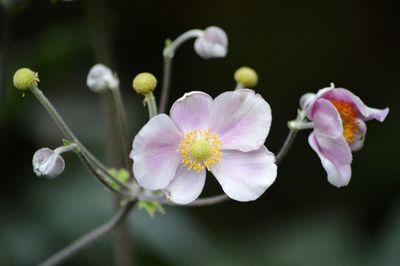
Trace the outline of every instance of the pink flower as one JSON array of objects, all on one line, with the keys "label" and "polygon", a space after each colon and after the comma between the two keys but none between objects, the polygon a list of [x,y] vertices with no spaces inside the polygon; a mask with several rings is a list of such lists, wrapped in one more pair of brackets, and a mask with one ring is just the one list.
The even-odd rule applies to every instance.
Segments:
[{"label": "pink flower", "polygon": [[197,38],[194,44],[194,49],[198,55],[205,59],[225,57],[227,53],[228,47],[228,39],[225,31],[220,28],[216,26],[211,26],[206,28],[202,34],[202,35]]},{"label": "pink flower", "polygon": [[160,114],[154,117],[142,128],[133,141],[133,148],[130,155],[134,162],[133,170],[139,184],[145,188],[154,190],[162,189],[171,201],[181,204],[186,204],[194,200],[200,195],[205,183],[206,169],[212,172],[222,187],[225,193],[232,199],[240,201],[249,201],[257,199],[275,180],[277,173],[277,167],[275,163],[275,157],[264,145],[271,123],[271,112],[269,104],[259,95],[248,89],[242,89],[223,93],[213,100],[208,94],[201,92],[189,92],[175,102],[170,111],[170,116]]},{"label": "pink flower", "polygon": [[348,90],[341,88],[335,88],[331,83],[331,87],[325,88],[320,90],[309,103],[306,110],[306,115],[314,124],[314,130],[310,135],[308,141],[313,150],[317,153],[328,176],[328,181],[334,186],[339,187],[347,185],[350,181],[351,173],[352,151],[356,151],[362,148],[364,142],[366,131],[366,125],[364,121],[375,119],[382,122],[388,114],[389,108],[383,110],[367,107],[360,99]]}]

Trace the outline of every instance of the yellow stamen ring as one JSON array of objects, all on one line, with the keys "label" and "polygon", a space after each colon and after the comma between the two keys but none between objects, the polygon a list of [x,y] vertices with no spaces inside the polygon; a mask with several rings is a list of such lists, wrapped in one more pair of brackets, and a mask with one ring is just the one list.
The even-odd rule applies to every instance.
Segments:
[{"label": "yellow stamen ring", "polygon": [[211,134],[209,130],[193,130],[195,131],[186,132],[184,136],[179,145],[179,151],[181,155],[182,159],[182,164],[190,170],[195,170],[198,172],[206,168],[210,171],[210,166],[218,163],[223,152],[220,152],[221,142],[218,137],[218,134]]}]

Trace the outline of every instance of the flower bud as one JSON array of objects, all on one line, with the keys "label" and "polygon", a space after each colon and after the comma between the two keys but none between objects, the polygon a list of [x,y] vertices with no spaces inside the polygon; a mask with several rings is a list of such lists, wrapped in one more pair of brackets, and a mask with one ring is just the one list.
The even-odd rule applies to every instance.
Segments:
[{"label": "flower bud", "polygon": [[244,87],[249,88],[255,87],[257,84],[258,80],[258,76],[255,70],[249,67],[241,67],[235,71],[234,76],[235,81],[240,84]]},{"label": "flower bud", "polygon": [[90,70],[87,77],[87,86],[94,92],[102,92],[108,90],[106,89],[111,89],[115,88],[119,86],[119,82],[118,78],[114,75],[110,68],[102,64],[95,64]]},{"label": "flower bud", "polygon": [[154,75],[150,73],[144,72],[139,74],[133,79],[132,85],[135,91],[139,94],[146,95],[154,90],[157,84],[157,80]]},{"label": "flower bud", "polygon": [[27,90],[38,85],[39,80],[38,75],[39,74],[33,71],[28,68],[19,68],[15,73],[13,77],[13,83],[15,87],[19,90]]},{"label": "flower bud", "polygon": [[34,153],[32,162],[33,166],[33,170],[37,176],[41,177],[42,176],[48,178],[54,178],[61,174],[65,167],[65,163],[63,158],[56,152],[48,148],[42,148]]},{"label": "flower bud", "polygon": [[302,96],[300,99],[299,103],[302,110],[306,110],[313,100],[315,99],[316,95],[317,94],[311,93],[307,93],[303,95]]},{"label": "flower bud", "polygon": [[227,53],[228,39],[226,33],[220,27],[212,26],[205,29],[203,34],[197,38],[194,44],[194,49],[198,55],[205,59],[225,57]]}]

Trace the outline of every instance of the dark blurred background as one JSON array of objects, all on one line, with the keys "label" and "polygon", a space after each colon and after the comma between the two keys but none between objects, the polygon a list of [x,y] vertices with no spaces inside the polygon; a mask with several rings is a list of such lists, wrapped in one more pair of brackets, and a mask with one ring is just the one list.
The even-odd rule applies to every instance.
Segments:
[{"label": "dark blurred background", "polygon": [[[391,107],[385,123],[369,122],[366,146],[354,155],[352,179],[349,186],[338,189],[329,184],[319,159],[307,144],[308,132],[301,132],[288,155],[279,167],[277,180],[259,200],[250,203],[228,202],[214,206],[193,208],[166,207],[166,215],[158,214],[152,219],[143,211],[135,209],[128,218],[133,246],[132,252],[138,265],[381,265],[400,265],[400,143],[399,139],[400,1],[329,0],[291,1],[215,1],[211,0],[195,1],[29,1],[1,0],[0,131],[0,265],[34,265],[110,217],[113,211],[112,197],[84,168],[73,154],[65,154],[66,170],[59,178],[51,181],[34,176],[31,164],[32,155],[40,147],[56,147],[61,145],[61,135],[53,122],[30,92],[23,96],[12,85],[12,76],[16,69],[25,66],[39,72],[41,88],[84,144],[103,160],[107,160],[107,115],[103,97],[93,94],[86,86],[86,75],[91,66],[101,60],[118,72],[132,139],[146,121],[147,111],[142,104],[142,99],[132,91],[130,84],[135,74],[144,71],[153,72],[161,82],[163,45],[166,38],[174,38],[188,29],[217,25],[226,30],[230,40],[228,56],[222,60],[203,60],[194,53],[191,41],[180,48],[175,57],[171,101],[192,90],[203,90],[215,97],[220,93],[234,88],[233,72],[240,66],[246,65],[257,69],[260,81],[256,90],[272,105],[273,123],[266,145],[272,152],[278,151],[288,132],[286,122],[295,118],[299,97],[306,92],[314,92],[332,82],[359,95],[369,106],[378,108]],[[72,259],[67,265],[113,265],[112,236],[107,236]],[[203,195],[219,194],[222,190],[210,175]]]}]

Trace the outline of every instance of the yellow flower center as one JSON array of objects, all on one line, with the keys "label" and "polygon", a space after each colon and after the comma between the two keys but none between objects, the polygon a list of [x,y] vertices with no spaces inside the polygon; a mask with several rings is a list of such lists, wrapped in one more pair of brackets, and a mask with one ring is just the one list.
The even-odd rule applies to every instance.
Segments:
[{"label": "yellow flower center", "polygon": [[329,100],[335,107],[339,113],[341,117],[343,126],[343,135],[348,143],[352,142],[359,129],[357,123],[356,119],[357,117],[357,112],[352,104],[346,101],[337,100],[329,99]]},{"label": "yellow flower center", "polygon": [[179,151],[181,155],[182,159],[182,164],[190,170],[195,170],[199,172],[205,168],[209,170],[211,165],[218,163],[222,154],[220,151],[221,142],[219,139],[217,134],[211,134],[209,130],[193,130],[195,131],[186,132],[184,136],[179,145]]}]

